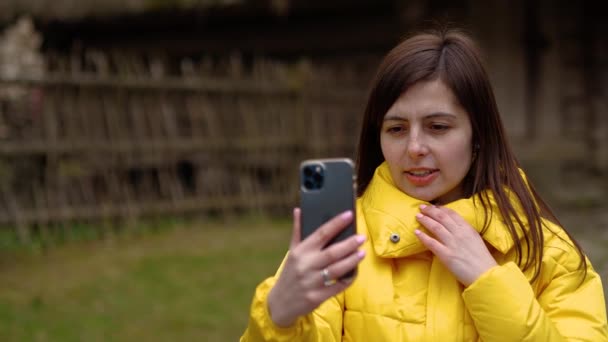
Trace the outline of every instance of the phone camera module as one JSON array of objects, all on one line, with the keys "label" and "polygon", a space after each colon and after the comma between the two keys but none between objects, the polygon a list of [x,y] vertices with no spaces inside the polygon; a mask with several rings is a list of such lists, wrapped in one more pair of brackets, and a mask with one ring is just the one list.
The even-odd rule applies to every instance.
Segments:
[{"label": "phone camera module", "polygon": [[304,187],[308,190],[318,190],[323,187],[324,175],[324,168],[320,165],[309,165],[304,168],[302,172],[303,180]]}]

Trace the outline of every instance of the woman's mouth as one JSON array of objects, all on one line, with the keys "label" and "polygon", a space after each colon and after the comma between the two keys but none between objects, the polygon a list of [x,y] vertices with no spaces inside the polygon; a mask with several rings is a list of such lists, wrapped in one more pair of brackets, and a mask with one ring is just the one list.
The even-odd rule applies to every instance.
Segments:
[{"label": "woman's mouth", "polygon": [[416,170],[410,170],[404,172],[406,177],[409,182],[416,186],[425,186],[429,184],[436,179],[439,174],[437,169],[418,169]]}]

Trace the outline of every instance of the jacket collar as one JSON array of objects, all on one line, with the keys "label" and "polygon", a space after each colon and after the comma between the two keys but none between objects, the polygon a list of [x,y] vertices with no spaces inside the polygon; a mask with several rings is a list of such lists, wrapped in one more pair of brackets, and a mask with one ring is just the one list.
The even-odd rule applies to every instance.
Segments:
[{"label": "jacket collar", "polygon": [[[414,234],[414,230],[419,229],[426,231],[417,221],[415,216],[419,211],[419,205],[430,203],[416,199],[405,194],[395,186],[389,171],[388,165],[384,162],[377,168],[371,181],[361,198],[362,204],[362,210],[366,223],[371,243],[376,254],[381,257],[390,258],[404,257],[426,251],[425,247]],[[510,250],[514,244],[490,191],[488,195],[491,215],[487,229],[482,236],[484,240],[503,254]],[[445,205],[458,213],[479,232],[483,229],[485,214],[477,195],[472,197],[455,201]],[[391,234],[399,234],[399,242],[391,241]],[[522,232],[518,231],[519,238],[523,236]],[[519,218],[526,218],[518,212]]]}]

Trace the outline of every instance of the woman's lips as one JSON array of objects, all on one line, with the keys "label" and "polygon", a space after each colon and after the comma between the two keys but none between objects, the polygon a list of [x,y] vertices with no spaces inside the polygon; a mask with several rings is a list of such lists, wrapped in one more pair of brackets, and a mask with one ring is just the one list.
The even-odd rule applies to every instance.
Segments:
[{"label": "woman's lips", "polygon": [[409,182],[416,186],[425,186],[429,184],[435,180],[438,176],[438,170],[413,170],[409,171],[404,171],[406,177]]}]

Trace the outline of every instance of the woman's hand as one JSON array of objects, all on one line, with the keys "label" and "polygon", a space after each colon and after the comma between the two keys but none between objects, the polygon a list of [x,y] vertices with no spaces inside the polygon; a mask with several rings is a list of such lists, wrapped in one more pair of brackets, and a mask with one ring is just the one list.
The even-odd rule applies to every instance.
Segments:
[{"label": "woman's hand", "polygon": [[[293,324],[299,316],[305,315],[311,312],[327,299],[343,291],[352,283],[352,279],[327,283],[325,278],[338,279],[356,267],[364,256],[364,252],[356,250],[365,240],[364,236],[356,235],[323,249],[326,244],[352,221],[354,215],[350,210],[335,217],[320,227],[304,241],[300,241],[300,211],[297,207],[294,211],[293,224],[293,233],[289,252],[282,271],[275,285],[268,295],[268,307],[271,318],[276,325],[282,327],[287,327]],[[327,270],[325,276],[323,270]]]},{"label": "woman's hand", "polygon": [[468,286],[485,272],[497,264],[477,231],[472,227],[459,215],[450,208],[420,205],[421,213],[416,215],[419,222],[433,234],[434,238],[419,230],[414,231],[416,235],[429,250],[434,253],[464,286]]}]

